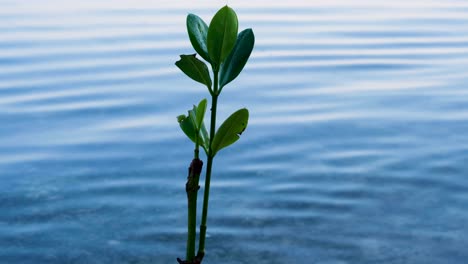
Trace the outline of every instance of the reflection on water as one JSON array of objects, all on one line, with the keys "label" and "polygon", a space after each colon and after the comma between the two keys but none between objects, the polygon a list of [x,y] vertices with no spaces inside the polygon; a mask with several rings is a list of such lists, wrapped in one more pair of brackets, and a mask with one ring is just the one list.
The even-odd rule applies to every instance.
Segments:
[{"label": "reflection on water", "polygon": [[[223,151],[214,167],[207,246],[207,263],[462,263],[467,260],[468,204],[468,89],[468,3],[461,1],[298,1],[276,2],[239,0],[228,3],[239,12],[240,28],[253,27],[257,38],[256,48],[243,74],[226,88],[221,99],[220,120],[238,108],[248,107],[252,113],[249,128],[235,147]],[[175,117],[207,94],[203,87],[184,77],[174,65],[179,54],[192,52],[185,31],[185,17],[188,12],[198,13],[207,21],[225,1],[183,2],[122,0],[109,2],[45,0],[41,2],[1,0],[0,23],[0,252],[0,263],[172,263],[184,253],[186,225],[184,184],[192,147],[179,130]]]}]

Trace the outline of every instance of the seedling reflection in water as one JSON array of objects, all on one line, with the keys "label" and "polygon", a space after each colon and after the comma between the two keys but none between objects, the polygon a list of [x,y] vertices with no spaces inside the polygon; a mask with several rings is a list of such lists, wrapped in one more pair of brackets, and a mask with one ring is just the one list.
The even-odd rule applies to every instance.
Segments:
[{"label": "seedling reflection in water", "polygon": [[[182,130],[195,144],[194,157],[190,165],[186,187],[188,203],[188,227],[186,260],[177,259],[178,263],[192,264],[201,263],[205,253],[205,245],[207,225],[208,207],[212,167],[214,158],[219,151],[237,141],[242,133],[247,128],[249,114],[248,110],[244,108],[238,110],[228,117],[216,131],[216,118],[218,98],[225,86],[236,78],[243,69],[253,49],[255,39],[252,29],[244,30],[238,34],[238,23],[237,16],[232,8],[224,5],[215,15],[208,26],[201,18],[193,14],[187,16],[187,28],[190,41],[197,54],[211,65],[213,82],[207,65],[194,54],[181,56],[180,60],[176,62],[176,66],[189,77],[195,81],[205,85],[208,89],[211,99],[211,113],[209,133],[204,124],[204,119],[207,106],[207,100],[203,99],[189,111],[187,115],[180,115],[177,119]],[[200,146],[205,151],[207,159],[202,215],[200,227],[198,251],[195,255],[197,197],[199,186],[199,181],[203,163],[199,157]]]}]

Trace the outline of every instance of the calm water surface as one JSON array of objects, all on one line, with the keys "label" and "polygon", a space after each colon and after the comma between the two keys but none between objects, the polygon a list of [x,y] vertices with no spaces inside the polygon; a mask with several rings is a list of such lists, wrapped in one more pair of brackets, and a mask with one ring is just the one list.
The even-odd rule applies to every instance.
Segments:
[{"label": "calm water surface", "polygon": [[[468,7],[467,1],[360,1],[239,1],[228,2],[238,11],[241,29],[252,26],[258,39],[250,62],[237,80],[225,88],[220,100],[220,120],[240,107],[248,107],[251,112],[250,124],[239,143],[221,152],[214,167],[210,205],[206,263],[293,263],[352,264],[391,263],[466,263],[468,256]],[[185,77],[174,65],[180,54],[192,52],[185,30],[185,16],[191,11],[208,20],[225,1],[111,1],[0,0],[0,263],[42,264],[85,263],[175,263],[175,257],[184,255],[186,224],[186,201],[184,186],[193,146],[180,131],[175,117],[207,95],[206,89]]]}]

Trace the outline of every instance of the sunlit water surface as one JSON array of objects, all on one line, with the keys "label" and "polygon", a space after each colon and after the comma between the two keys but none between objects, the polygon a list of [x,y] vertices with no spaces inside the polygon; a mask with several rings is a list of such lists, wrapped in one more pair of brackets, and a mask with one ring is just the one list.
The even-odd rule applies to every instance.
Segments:
[{"label": "sunlit water surface", "polygon": [[[468,252],[468,3],[464,1],[294,1],[242,1],[229,1],[238,13],[241,29],[252,27],[256,35],[256,46],[250,61],[238,79],[225,88],[220,99],[219,120],[242,106],[251,109],[251,121],[240,141],[217,156],[211,187],[206,263],[282,263],[364,264],[379,263],[467,263]],[[42,264],[85,263],[175,263],[175,257],[184,255],[186,231],[186,198],[184,186],[193,146],[180,131],[175,117],[207,95],[206,88],[186,78],[174,65],[179,55],[193,53],[184,27],[187,12],[197,13],[207,21],[225,1],[54,1],[0,0],[0,263]]]}]

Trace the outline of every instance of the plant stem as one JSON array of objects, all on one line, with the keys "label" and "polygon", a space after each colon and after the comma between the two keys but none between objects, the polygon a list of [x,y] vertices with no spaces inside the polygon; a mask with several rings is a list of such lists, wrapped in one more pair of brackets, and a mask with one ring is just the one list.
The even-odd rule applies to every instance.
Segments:
[{"label": "plant stem", "polygon": [[188,228],[187,245],[186,260],[187,260],[191,261],[195,256],[195,250],[196,228],[196,211],[197,197],[197,193],[190,192],[186,195],[188,195]]},{"label": "plant stem", "polygon": [[199,159],[199,142],[198,144],[199,134],[200,133],[198,130],[197,135],[197,140],[194,151],[194,157],[195,159]]},{"label": "plant stem", "polygon": [[203,203],[202,216],[200,228],[200,234],[199,243],[198,256],[203,257],[205,250],[205,245],[207,225],[208,205],[209,200],[210,184],[213,160],[214,156],[213,155],[211,146],[215,135],[216,127],[216,113],[217,109],[218,89],[218,77],[219,71],[214,69],[214,85],[212,97],[210,130],[210,138],[209,149],[207,157],[207,165],[205,181],[204,190],[204,198]]},{"label": "plant stem", "polygon": [[200,228],[200,232],[199,245],[198,254],[204,256],[207,225],[208,203],[209,196],[210,182],[211,173],[213,157],[208,157],[207,162],[207,169],[205,183],[203,206],[202,214],[202,218]]},{"label": "plant stem", "polygon": [[194,152],[194,158],[191,163],[189,169],[189,174],[188,179],[186,184],[186,188],[188,203],[188,231],[187,242],[186,261],[192,261],[195,257],[196,226],[197,197],[199,186],[199,179],[203,163],[199,158],[199,146],[197,142]]}]

